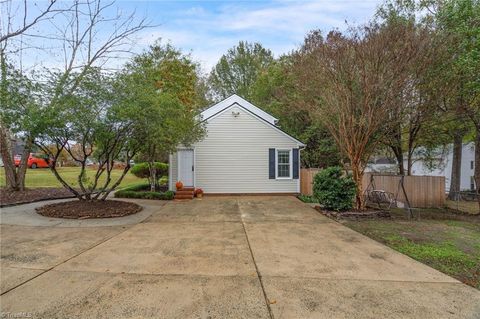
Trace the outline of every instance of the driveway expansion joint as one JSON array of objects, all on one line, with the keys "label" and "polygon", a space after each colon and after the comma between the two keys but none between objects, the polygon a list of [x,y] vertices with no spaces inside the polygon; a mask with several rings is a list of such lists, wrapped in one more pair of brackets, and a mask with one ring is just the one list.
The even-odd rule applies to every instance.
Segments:
[{"label": "driveway expansion joint", "polygon": [[270,302],[268,298],[262,278],[262,276],[257,265],[250,243],[250,242],[243,218],[242,217],[240,205],[237,198],[236,204],[240,214],[242,226],[246,239],[248,247],[255,269],[263,294],[268,312],[271,319],[275,319],[274,318],[273,312],[270,306]]},{"label": "driveway expansion joint", "polygon": [[53,266],[46,269],[38,269],[41,270],[45,270],[40,273],[17,285],[1,293],[0,296],[2,296],[19,287],[22,286],[27,283],[46,273],[51,271],[55,268],[88,251],[98,246],[119,235],[123,233],[135,225],[129,225],[130,227],[123,226],[123,229],[119,232],[95,244],[76,254],[68,258]]}]

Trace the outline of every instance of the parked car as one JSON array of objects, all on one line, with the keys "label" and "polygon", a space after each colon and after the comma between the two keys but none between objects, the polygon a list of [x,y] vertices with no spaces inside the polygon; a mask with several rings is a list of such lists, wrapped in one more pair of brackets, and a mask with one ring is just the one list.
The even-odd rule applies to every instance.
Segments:
[{"label": "parked car", "polygon": [[[48,168],[51,161],[48,156],[42,154],[30,153],[30,154],[27,161],[27,165],[28,167],[33,169],[38,168]],[[18,167],[20,165],[21,157],[20,155],[16,155],[14,158],[15,165]]]}]

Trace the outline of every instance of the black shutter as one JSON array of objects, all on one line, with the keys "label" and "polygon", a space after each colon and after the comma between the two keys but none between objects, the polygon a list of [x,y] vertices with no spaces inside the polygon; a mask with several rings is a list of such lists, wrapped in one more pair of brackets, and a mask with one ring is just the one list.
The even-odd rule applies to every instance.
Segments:
[{"label": "black shutter", "polygon": [[298,148],[294,148],[293,151],[293,179],[298,179],[299,177],[299,150]]},{"label": "black shutter", "polygon": [[269,179],[275,179],[275,150],[274,148],[270,148],[269,151]]}]

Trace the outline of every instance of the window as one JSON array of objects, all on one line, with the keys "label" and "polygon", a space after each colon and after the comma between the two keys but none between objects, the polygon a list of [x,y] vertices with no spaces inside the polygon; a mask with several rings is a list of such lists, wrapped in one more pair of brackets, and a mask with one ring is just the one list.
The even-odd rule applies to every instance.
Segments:
[{"label": "window", "polygon": [[291,178],[291,150],[285,150],[277,149],[276,176],[278,178]]},{"label": "window", "polygon": [[474,161],[470,161],[471,166],[470,164],[470,166],[473,171],[474,167]]}]

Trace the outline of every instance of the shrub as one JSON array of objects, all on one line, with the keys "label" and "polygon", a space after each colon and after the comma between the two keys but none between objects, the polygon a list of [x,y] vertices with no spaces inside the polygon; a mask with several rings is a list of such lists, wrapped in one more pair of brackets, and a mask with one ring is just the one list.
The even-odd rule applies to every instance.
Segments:
[{"label": "shrub", "polygon": [[[130,172],[134,175],[139,178],[148,178],[150,175],[149,166],[148,168],[148,163],[144,162],[145,163],[139,163],[134,165],[130,170]],[[155,162],[154,165],[155,166],[157,179],[159,179],[164,176],[169,174],[168,173],[168,164],[159,162]]]},{"label": "shrub", "polygon": [[126,187],[118,191],[124,191],[122,190],[129,191],[137,191],[146,190],[150,188],[150,185],[147,183],[140,183],[142,184],[137,184],[127,187]]},{"label": "shrub", "polygon": [[116,198],[132,198],[147,199],[168,200],[172,200],[174,197],[174,192],[170,191],[162,192],[157,192],[143,191],[150,188],[150,184],[140,184],[125,188],[114,193]]},{"label": "shrub", "polygon": [[343,176],[342,171],[340,167],[329,167],[316,174],[314,181],[313,191],[314,195],[325,208],[331,210],[342,211],[350,209],[353,207],[353,201],[356,191],[356,186],[353,180],[350,176]]}]

